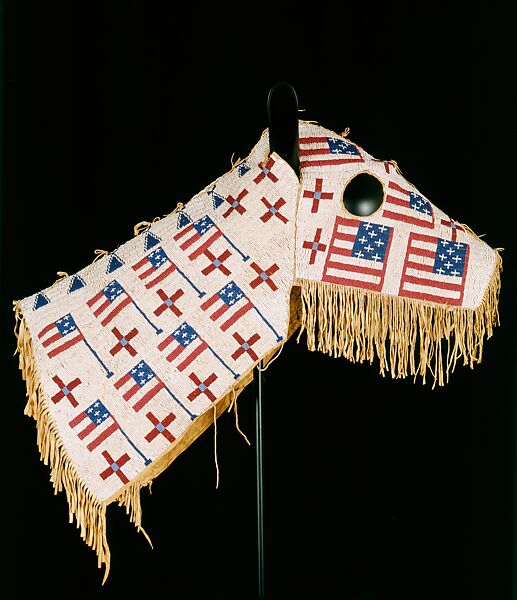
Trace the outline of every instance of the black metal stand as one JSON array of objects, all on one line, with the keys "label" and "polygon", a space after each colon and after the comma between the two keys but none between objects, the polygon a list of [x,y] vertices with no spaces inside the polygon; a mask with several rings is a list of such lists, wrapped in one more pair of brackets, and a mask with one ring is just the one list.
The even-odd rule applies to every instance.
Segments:
[{"label": "black metal stand", "polygon": [[262,404],[263,396],[263,376],[260,370],[263,365],[261,360],[254,371],[254,392],[256,404],[256,419],[255,423],[256,441],[256,471],[257,517],[257,553],[258,596],[259,600],[264,600],[264,584],[265,580],[264,573],[264,530],[263,483],[263,408]]},{"label": "black metal stand", "polygon": [[[269,129],[270,153],[275,152],[287,162],[299,177],[299,168],[298,107],[298,100],[294,89],[289,83],[279,82],[270,89],[267,106]],[[257,550],[258,600],[264,600],[265,596],[264,551],[264,479],[263,456],[263,392],[264,382],[262,372],[262,361],[260,361],[254,371],[254,393],[256,405],[256,481],[257,503]]]}]

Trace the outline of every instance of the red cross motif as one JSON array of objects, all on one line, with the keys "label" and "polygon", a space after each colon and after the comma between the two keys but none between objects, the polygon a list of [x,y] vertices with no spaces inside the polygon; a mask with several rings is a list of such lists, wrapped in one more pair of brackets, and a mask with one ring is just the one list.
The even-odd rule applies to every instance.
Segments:
[{"label": "red cross motif", "polygon": [[327,245],[320,242],[322,228],[317,228],[313,242],[308,240],[303,242],[303,248],[310,250],[311,252],[309,263],[311,265],[315,263],[317,252],[322,251],[322,252],[326,250]]},{"label": "red cross motif", "polygon": [[146,415],[153,425],[153,427],[149,433],[145,437],[146,441],[150,442],[156,438],[161,433],[170,443],[174,442],[176,438],[166,428],[177,418],[172,412],[167,415],[160,421],[152,412],[148,412]]},{"label": "red cross motif", "polygon": [[193,401],[195,399],[202,393],[206,395],[210,400],[211,402],[215,402],[216,398],[214,394],[209,390],[209,386],[218,378],[213,372],[209,377],[204,380],[206,381],[201,381],[195,373],[191,373],[189,377],[196,386],[196,388],[187,396],[189,400]]},{"label": "red cross motif", "polygon": [[319,204],[321,200],[333,199],[333,192],[322,192],[323,179],[317,177],[314,190],[305,190],[303,196],[305,198],[312,198],[312,204],[311,213],[317,213],[319,208]]},{"label": "red cross motif", "polygon": [[254,178],[254,182],[258,184],[266,177],[274,183],[278,182],[278,177],[271,172],[271,170],[275,163],[274,159],[271,156],[267,162],[268,163],[260,163],[259,165],[261,168],[261,172]]},{"label": "red cross motif", "polygon": [[242,206],[241,202],[244,197],[248,192],[245,188],[238,194],[237,198],[233,198],[230,194],[226,199],[230,206],[227,211],[223,213],[223,217],[226,218],[234,211],[241,215],[245,213],[246,209]]},{"label": "red cross motif", "polygon": [[220,256],[216,257],[210,252],[207,248],[203,254],[211,261],[210,264],[201,271],[205,276],[209,275],[212,272],[217,269],[227,276],[231,275],[230,270],[222,263],[231,256],[231,252],[229,250],[225,250]]},{"label": "red cross motif", "polygon": [[112,328],[112,332],[118,340],[117,344],[110,350],[110,354],[114,356],[120,351],[124,348],[130,355],[134,357],[137,353],[133,346],[129,342],[138,334],[138,330],[134,328],[128,333],[124,335],[121,333],[117,327]]},{"label": "red cross motif", "polygon": [[109,477],[115,473],[124,484],[129,483],[129,479],[126,476],[121,469],[130,459],[129,455],[125,453],[119,458],[115,461],[107,451],[103,451],[102,454],[105,459],[110,466],[101,473],[100,472],[100,476],[104,481]]},{"label": "red cross motif", "polygon": [[176,305],[177,300],[183,296],[184,292],[179,288],[173,295],[169,296],[161,289],[157,290],[157,294],[163,302],[155,309],[154,314],[159,317],[163,312],[169,309],[178,317],[182,315],[182,312]]},{"label": "red cross motif", "polygon": [[263,222],[265,223],[270,220],[271,216],[275,216],[279,219],[284,223],[288,223],[288,219],[279,212],[281,207],[286,204],[285,199],[281,198],[273,205],[269,203],[267,199],[263,197],[261,200],[264,204],[268,210],[265,214],[260,217]]},{"label": "red cross motif", "polygon": [[452,219],[446,220],[448,219],[441,219],[441,224],[450,227],[452,230],[452,235],[451,239],[452,241],[456,241],[457,237],[457,230],[464,231],[463,227],[462,227]]},{"label": "red cross motif", "polygon": [[258,275],[250,284],[253,289],[264,282],[267,284],[272,291],[276,291],[278,288],[275,284],[271,279],[270,276],[279,270],[279,266],[276,264],[271,265],[267,270],[263,270],[256,262],[252,262],[251,267],[255,270]]},{"label": "red cross motif", "polygon": [[258,356],[252,348],[251,346],[255,343],[260,339],[260,335],[256,333],[254,334],[247,340],[243,338],[237,333],[233,334],[234,339],[238,342],[239,346],[235,352],[231,355],[233,360],[237,360],[245,351],[254,361],[258,360]]},{"label": "red cross motif", "polygon": [[54,403],[58,403],[62,399],[65,397],[67,398],[73,407],[77,407],[78,403],[74,396],[71,392],[75,388],[81,383],[82,383],[80,379],[76,378],[69,383],[68,384],[64,384],[60,377],[54,375],[53,380],[58,386],[60,388],[58,392],[51,398]]}]

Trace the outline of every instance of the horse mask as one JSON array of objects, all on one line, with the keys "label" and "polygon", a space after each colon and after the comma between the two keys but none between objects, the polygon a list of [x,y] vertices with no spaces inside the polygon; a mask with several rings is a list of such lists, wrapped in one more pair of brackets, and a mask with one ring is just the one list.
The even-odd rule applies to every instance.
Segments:
[{"label": "horse mask", "polygon": [[[72,521],[74,517],[86,543],[97,552],[99,565],[105,564],[107,577],[110,557],[106,534],[106,506],[115,501],[126,508],[131,520],[141,529],[140,492],[228,408],[235,407],[237,396],[252,379],[252,371],[259,361],[268,362],[292,333],[306,334],[308,348],[355,361],[378,361],[380,372],[397,378],[411,375],[443,386],[458,361],[470,366],[481,361],[483,341],[498,323],[501,259],[497,251],[440,210],[403,177],[395,163],[375,159],[355,143],[315,123],[299,121],[300,178],[278,154],[270,151],[267,129],[247,157],[183,205],[178,205],[168,216],[139,226],[133,238],[71,276],[62,278],[48,288],[15,303],[20,368],[27,385],[26,414],[36,419],[39,449],[56,491],[66,491]],[[358,217],[345,210],[342,194],[359,173],[369,173],[382,184],[383,204],[370,216]]]}]

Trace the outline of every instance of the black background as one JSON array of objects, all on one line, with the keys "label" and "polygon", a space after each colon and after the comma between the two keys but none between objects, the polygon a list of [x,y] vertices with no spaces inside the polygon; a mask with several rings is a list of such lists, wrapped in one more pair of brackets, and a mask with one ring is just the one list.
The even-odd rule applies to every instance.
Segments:
[{"label": "black background", "polygon": [[[515,48],[515,21],[509,3],[406,2],[363,3],[253,4],[229,3],[229,7],[137,1],[117,2],[5,2],[3,250],[3,433],[8,433],[2,473],[2,495],[9,503],[2,516],[7,555],[5,586],[14,585],[20,598],[35,593],[59,597],[87,597],[256,598],[255,454],[235,430],[232,414],[218,420],[219,487],[216,491],[212,428],[154,482],[152,496],[143,491],[143,524],[156,546],[153,551],[116,505],[108,509],[108,533],[112,554],[111,576],[103,588],[95,556],[68,522],[65,495],[53,496],[47,468],[38,459],[33,421],[23,415],[25,389],[13,357],[11,302],[49,286],[60,270],[73,273],[92,261],[95,248],[111,250],[132,236],[133,224],[169,212],[229,169],[231,155],[245,157],[266,126],[266,98],[271,85],[281,79],[293,83],[305,116],[335,131],[351,128],[350,138],[378,158],[396,160],[409,181],[454,219],[468,224],[493,247],[505,247],[500,327],[487,343],[483,362],[473,370],[459,366],[448,386],[434,391],[418,382],[384,380],[373,365],[356,365],[311,352],[292,339],[266,373],[265,426],[266,590],[267,598],[414,599],[508,600],[511,596],[514,498],[516,346],[515,259]],[[254,397],[248,388],[239,399],[241,427],[254,442]]]}]

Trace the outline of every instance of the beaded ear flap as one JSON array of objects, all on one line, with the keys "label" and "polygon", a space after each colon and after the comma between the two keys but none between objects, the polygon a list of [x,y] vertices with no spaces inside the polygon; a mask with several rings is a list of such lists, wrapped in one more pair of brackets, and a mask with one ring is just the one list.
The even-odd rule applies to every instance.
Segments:
[{"label": "beaded ear flap", "polygon": [[62,273],[54,284],[14,303],[19,365],[28,388],[25,413],[36,420],[40,455],[50,468],[54,490],[66,492],[71,519],[76,521],[85,542],[94,549],[107,577],[111,560],[106,533],[106,507],[114,501],[125,508],[133,524],[142,531],[140,493],[228,408],[236,411],[238,394],[252,381],[255,366],[266,367],[293,334],[306,337],[308,348],[351,360],[374,362],[382,375],[430,379],[433,385],[445,385],[458,362],[471,367],[481,361],[484,341],[498,323],[501,255],[466,226],[449,217],[405,179],[395,162],[376,159],[348,137],[313,122],[298,120],[296,98],[279,85],[270,94],[285,94],[286,112],[270,112],[271,132],[267,129],[246,157],[184,204],[177,204],[165,217],[138,223],[132,237],[111,251],[96,251],[96,259],[75,274]]}]

